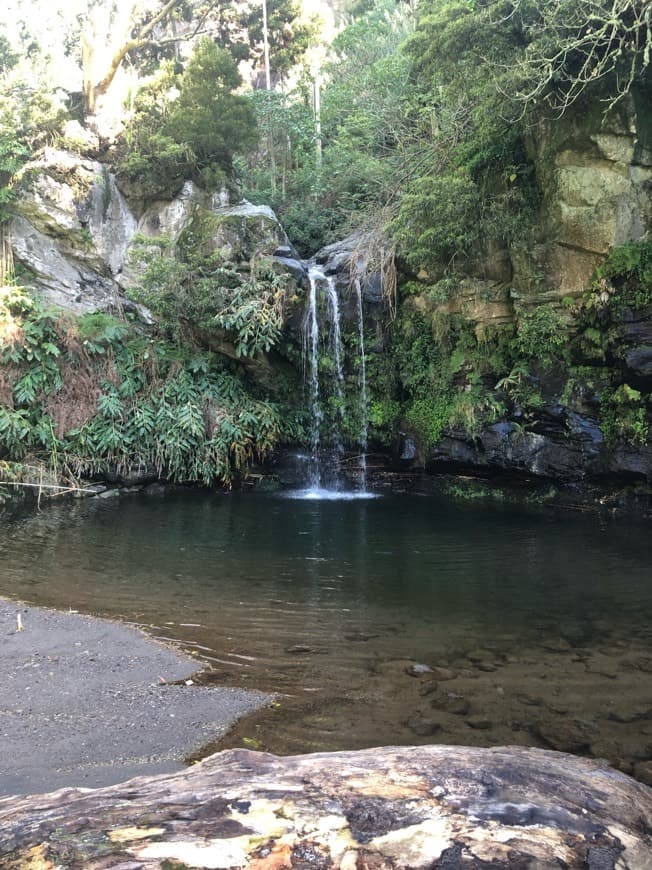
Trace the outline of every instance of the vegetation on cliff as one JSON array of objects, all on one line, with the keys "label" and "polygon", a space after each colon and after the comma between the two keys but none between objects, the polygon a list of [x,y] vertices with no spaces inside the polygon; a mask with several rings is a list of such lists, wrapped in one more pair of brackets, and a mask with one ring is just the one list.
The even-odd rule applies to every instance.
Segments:
[{"label": "vegetation on cliff", "polygon": [[241,374],[221,356],[187,345],[154,337],[132,323],[98,312],[76,318],[57,309],[49,309],[16,288],[7,287],[0,296],[0,454],[16,461],[44,460],[49,468],[70,482],[89,475],[138,473],[145,479],[160,476],[177,482],[228,483],[255,459],[264,456],[281,438],[296,437],[292,415],[270,402],[254,396]]},{"label": "vegetation on cliff", "polygon": [[[255,454],[298,432],[268,399],[295,406],[296,380],[279,373],[273,392],[250,379],[245,363],[279,347],[298,370],[301,353],[297,336],[284,332],[290,283],[265,256],[227,261],[189,233],[166,248],[165,238],[143,245],[150,264],[133,295],[158,317],[158,334],[100,313],[78,323],[44,310],[18,291],[21,263],[14,271],[7,234],[21,163],[48,143],[72,146],[116,172],[119,184],[141,214],[157,198],[173,196],[188,178],[206,190],[273,204],[301,255],[356,230],[369,265],[391,262],[399,281],[384,285],[391,298],[381,334],[367,334],[371,436],[378,445],[394,445],[400,432],[416,435],[423,456],[451,430],[473,439],[487,426],[505,419],[519,431],[544,431],[540,416],[559,406],[595,421],[607,446],[647,444],[650,424],[649,323],[651,296],[649,209],[650,96],[652,89],[650,6],[645,0],[488,0],[421,0],[417,4],[380,0],[338,6],[332,38],[292,0],[228,7],[176,2],[83,5],[63,13],[60,58],[78,72],[79,93],[57,81],[53,37],[42,22],[8,29],[0,47],[0,260],[6,322],[18,331],[3,348],[3,452],[15,459],[34,449],[76,474],[141,464],[175,479],[227,480]],[[357,338],[351,325],[343,396],[328,396],[327,416],[345,418],[344,435],[354,444],[352,392],[357,388]],[[231,419],[241,405],[251,417],[228,443],[201,415],[216,402]],[[192,436],[172,452],[162,408],[190,408]],[[611,188],[599,199],[594,173],[608,166]],[[77,396],[71,373],[77,370],[91,392]],[[85,408],[70,426],[58,406]],[[137,429],[137,417],[151,414],[159,430]],[[214,337],[226,333],[230,349]],[[26,336],[39,337],[30,351]]]}]

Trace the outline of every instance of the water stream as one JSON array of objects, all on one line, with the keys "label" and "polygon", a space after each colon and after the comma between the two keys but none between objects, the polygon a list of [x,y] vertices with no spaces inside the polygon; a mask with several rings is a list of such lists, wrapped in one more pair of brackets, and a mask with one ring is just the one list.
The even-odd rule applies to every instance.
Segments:
[{"label": "water stream", "polygon": [[319,328],[317,312],[317,282],[323,279],[323,273],[314,267],[309,270],[309,283],[310,281],[308,316],[306,331],[307,340],[306,345],[308,357],[308,365],[311,413],[311,458],[309,478],[309,489],[315,491],[320,490],[321,478],[321,473],[319,457],[321,420],[323,416],[320,399],[319,380]]},{"label": "water stream", "polygon": [[368,404],[366,380],[366,365],[364,335],[364,318],[361,279],[357,276],[354,281],[354,286],[356,294],[359,337],[360,365],[360,434],[359,438],[360,454],[361,489],[366,491],[366,454],[368,442]]},{"label": "water stream", "polygon": [[[367,403],[362,300],[359,281],[357,285],[361,363],[360,388],[360,410],[361,418],[360,453],[361,483],[353,490],[339,477],[339,464],[345,452],[342,433],[345,422],[344,365],[339,299],[334,276],[326,276],[318,266],[312,265],[308,271],[310,285],[304,327],[305,370],[310,399],[311,417],[311,451],[306,487],[288,492],[287,497],[312,500],[345,500],[375,498],[375,494],[367,492],[366,479]],[[336,408],[330,419],[332,450],[328,457],[329,479],[326,486],[323,479],[322,452],[324,447],[322,433],[325,418],[320,378],[324,377],[320,369],[320,343],[328,335],[327,349],[330,355],[332,371],[330,375]],[[320,296],[323,292],[327,303],[320,308]],[[320,323],[320,309],[326,318],[325,325]]]},{"label": "water stream", "polygon": [[342,455],[344,450],[341,433],[344,422],[344,377],[342,355],[341,327],[340,320],[339,299],[333,276],[328,276],[327,281],[327,290],[329,303],[331,326],[330,341],[331,351],[335,365],[335,392],[338,403],[337,415],[339,424],[335,433],[335,444],[338,455]]}]

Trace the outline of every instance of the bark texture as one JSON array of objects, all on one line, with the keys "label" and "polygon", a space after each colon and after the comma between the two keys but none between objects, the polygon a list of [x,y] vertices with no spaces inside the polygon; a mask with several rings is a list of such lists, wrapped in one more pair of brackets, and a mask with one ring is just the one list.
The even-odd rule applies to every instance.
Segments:
[{"label": "bark texture", "polygon": [[70,868],[138,870],[142,868],[254,868],[260,870],[287,868],[341,868],[345,870],[380,870],[384,868],[537,868],[587,868],[591,870],[652,869],[652,790],[597,761],[542,750],[512,747],[492,749],[430,746],[282,757],[242,750],[225,751],[175,775],[141,778],[99,790],[64,789],[48,795],[0,800],[0,866],[4,868]]}]

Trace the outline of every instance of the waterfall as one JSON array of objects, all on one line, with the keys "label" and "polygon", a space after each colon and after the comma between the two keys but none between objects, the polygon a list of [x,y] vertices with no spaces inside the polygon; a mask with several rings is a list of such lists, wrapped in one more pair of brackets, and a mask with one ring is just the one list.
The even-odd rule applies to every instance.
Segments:
[{"label": "waterfall", "polygon": [[331,319],[330,346],[335,365],[335,391],[338,402],[338,413],[339,425],[335,432],[335,443],[338,454],[341,455],[344,451],[341,433],[341,429],[344,422],[344,378],[342,357],[341,327],[340,322],[339,299],[335,285],[335,278],[331,276],[326,279]]},{"label": "waterfall", "polygon": [[[361,289],[360,283],[356,282],[356,291],[358,295],[358,311],[361,363],[360,384],[361,388],[360,405],[362,420],[359,440],[361,452],[360,463],[362,483],[358,489],[348,491],[338,479],[340,461],[333,464],[334,479],[331,486],[323,482],[320,455],[322,445],[324,416],[322,389],[328,395],[334,396],[337,401],[336,419],[328,422],[332,424],[332,437],[339,460],[344,450],[342,431],[345,420],[344,404],[345,398],[344,381],[344,347],[342,341],[339,299],[334,277],[326,276],[320,268],[314,265],[308,269],[309,285],[308,304],[304,322],[304,352],[306,383],[308,388],[311,413],[311,451],[308,478],[308,488],[287,492],[288,497],[317,500],[375,498],[366,488],[367,402],[365,357]],[[326,343],[332,363],[328,368],[333,384],[327,383],[323,371],[320,384],[320,342],[323,347]],[[326,308],[329,333],[322,328],[320,335],[319,309],[320,293],[325,295],[322,311]]]},{"label": "waterfall", "polygon": [[366,381],[366,365],[364,339],[364,320],[362,300],[362,289],[360,277],[355,277],[354,284],[357,301],[359,336],[359,347],[361,360],[360,371],[360,409],[361,419],[359,436],[360,456],[360,467],[362,479],[362,489],[366,490],[366,455],[368,436],[368,403]]},{"label": "waterfall", "polygon": [[319,460],[319,453],[321,422],[323,417],[320,400],[319,381],[319,327],[317,313],[317,282],[324,279],[323,272],[313,267],[309,271],[309,305],[306,335],[306,346],[308,361],[309,382],[311,406],[311,455],[309,483],[311,489],[319,489],[321,481],[321,474]]}]

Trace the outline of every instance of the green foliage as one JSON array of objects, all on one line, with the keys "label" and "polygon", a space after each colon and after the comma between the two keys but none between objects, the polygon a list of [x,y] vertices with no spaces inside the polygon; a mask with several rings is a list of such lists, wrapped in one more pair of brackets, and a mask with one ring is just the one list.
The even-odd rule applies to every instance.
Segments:
[{"label": "green foliage", "polygon": [[0,223],[7,221],[11,216],[11,204],[16,194],[13,184],[14,175],[23,163],[28,153],[26,148],[10,134],[4,135],[0,134]]},{"label": "green foliage", "polygon": [[418,436],[421,444],[425,447],[432,447],[438,443],[450,421],[451,413],[451,402],[449,396],[436,396],[431,398],[417,399],[408,405],[405,415],[406,422]]},{"label": "green foliage", "polygon": [[146,305],[159,316],[161,329],[178,338],[190,331],[190,326],[212,332],[225,331],[234,343],[236,357],[253,357],[270,350],[280,340],[283,321],[283,305],[290,279],[288,275],[275,272],[270,261],[262,257],[251,263],[251,271],[244,274],[229,265],[223,265],[218,253],[202,254],[202,228],[196,227],[192,240],[186,238],[178,258],[164,255],[168,247],[164,239],[160,246],[153,246],[150,239],[137,254],[146,266],[140,286],[132,291],[132,296]]},{"label": "green foliage", "polygon": [[626,323],[632,309],[641,310],[652,304],[652,243],[639,240],[615,248],[598,268],[578,310],[580,328],[574,346],[576,356],[598,363],[613,363],[621,359],[626,349],[625,335]]},{"label": "green foliage", "polygon": [[393,427],[400,415],[400,403],[394,399],[374,399],[371,403],[369,409],[369,423],[373,426],[382,429]]},{"label": "green foliage", "polygon": [[596,274],[592,289],[608,293],[608,301],[610,305],[629,305],[635,308],[642,308],[652,303],[652,242],[640,241],[624,244],[613,249],[605,260],[596,270]]},{"label": "green foliage", "polygon": [[568,340],[566,323],[553,306],[547,304],[543,304],[527,311],[519,313],[515,348],[524,359],[535,361],[540,365],[546,367],[562,358]]},{"label": "green foliage", "polygon": [[409,62],[399,49],[402,41],[411,30],[413,17],[408,5],[392,0],[378,0],[339,33],[333,44],[334,57],[319,74],[321,101],[321,148],[318,152],[316,120],[313,114],[313,77],[305,74],[294,91],[286,95],[253,94],[261,135],[260,146],[243,167],[245,196],[254,201],[271,203],[298,249],[306,257],[326,243],[342,237],[366,219],[378,219],[379,208],[394,195],[402,142],[410,137],[410,123],[403,106],[409,73]]},{"label": "green foliage", "polygon": [[206,38],[198,43],[184,71],[179,74],[172,65],[164,66],[154,81],[142,88],[136,99],[134,116],[130,121],[122,143],[123,154],[118,168],[121,174],[132,182],[138,183],[146,196],[177,190],[185,178],[191,177],[210,189],[220,186],[232,173],[233,154],[249,149],[257,139],[255,120],[250,101],[234,92],[241,84],[241,78],[231,55]]},{"label": "green foliage", "polygon": [[100,312],[76,319],[42,307],[15,287],[0,300],[0,328],[6,338],[0,349],[0,388],[4,397],[0,408],[0,455],[14,461],[33,455],[45,459],[49,467],[70,475],[101,474],[111,469],[149,468],[170,480],[227,483],[237,474],[243,474],[251,460],[268,452],[279,439],[297,434],[296,416],[282,415],[276,406],[251,396],[240,378],[229,371],[217,356],[139,335],[131,326]]},{"label": "green foliage", "polygon": [[396,367],[394,378],[386,371],[379,380],[380,387],[376,390],[375,377],[371,378],[371,410],[372,436],[382,441],[383,428],[387,435],[384,440],[390,442],[398,422],[416,435],[422,448],[433,447],[448,428],[460,428],[474,436],[485,423],[494,421],[506,413],[509,398],[493,386],[500,376],[508,372],[514,357],[513,340],[509,329],[486,330],[478,335],[471,324],[458,315],[453,315],[434,309],[422,309],[423,297],[415,303],[407,301],[402,304],[392,332],[392,340],[388,360],[393,360]]},{"label": "green foliage", "polygon": [[601,426],[607,445],[612,446],[619,442],[624,442],[631,445],[643,445],[647,443],[650,435],[649,417],[644,399],[641,393],[626,384],[623,384],[614,390],[607,390],[603,393],[600,410],[601,416]]},{"label": "green foliage", "polygon": [[[271,73],[273,77],[283,79],[294,66],[299,63],[312,44],[317,30],[317,22],[314,17],[309,20],[302,20],[300,0],[266,0],[267,23]],[[250,58],[262,66],[264,49],[263,40],[263,23],[260,4],[254,3],[246,7],[240,20],[246,37],[246,47]]]},{"label": "green foliage", "polygon": [[472,179],[463,173],[421,177],[413,182],[401,199],[397,216],[390,228],[408,264],[416,270],[420,268],[436,271],[450,265],[456,257],[468,252],[479,236],[477,217],[479,205],[479,191]]}]

